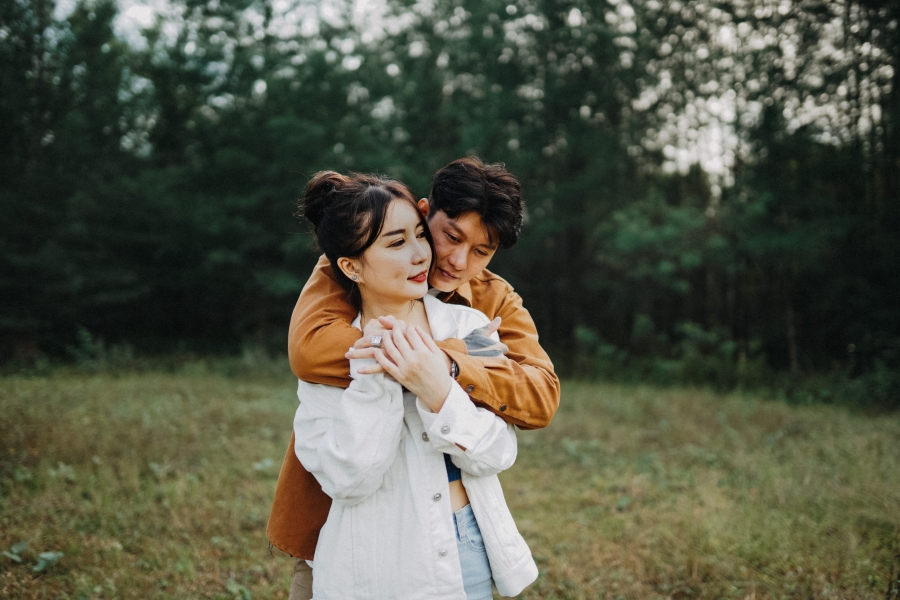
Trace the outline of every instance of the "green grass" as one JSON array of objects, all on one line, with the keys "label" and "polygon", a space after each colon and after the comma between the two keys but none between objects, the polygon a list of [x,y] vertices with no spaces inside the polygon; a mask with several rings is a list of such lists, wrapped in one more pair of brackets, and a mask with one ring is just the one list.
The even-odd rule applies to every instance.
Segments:
[{"label": "green grass", "polygon": [[[502,477],[509,504],[541,570],[540,579],[521,596],[528,599],[663,598],[886,598],[890,574],[900,569],[900,425],[898,416],[868,416],[832,407],[800,407],[697,390],[673,390],[565,382],[561,411],[547,430],[520,433],[519,462]],[[46,377],[0,377],[0,549],[22,561],[0,555],[0,598],[287,598],[292,561],[277,552],[270,557],[264,530],[295,404],[291,376],[215,373],[195,367],[178,373],[82,374],[60,371]],[[56,562],[44,559],[42,571],[33,571],[43,552],[63,552]]]}]

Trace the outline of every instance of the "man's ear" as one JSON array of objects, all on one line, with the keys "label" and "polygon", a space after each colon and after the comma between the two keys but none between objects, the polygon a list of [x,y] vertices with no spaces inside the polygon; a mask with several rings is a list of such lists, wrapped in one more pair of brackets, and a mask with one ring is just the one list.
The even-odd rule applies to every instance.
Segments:
[{"label": "man's ear", "polygon": [[340,257],[337,261],[338,268],[350,279],[359,283],[361,280],[360,266],[357,261],[346,257]]},{"label": "man's ear", "polygon": [[428,218],[430,211],[430,201],[426,198],[422,198],[417,202],[417,206],[419,210],[423,217]]}]

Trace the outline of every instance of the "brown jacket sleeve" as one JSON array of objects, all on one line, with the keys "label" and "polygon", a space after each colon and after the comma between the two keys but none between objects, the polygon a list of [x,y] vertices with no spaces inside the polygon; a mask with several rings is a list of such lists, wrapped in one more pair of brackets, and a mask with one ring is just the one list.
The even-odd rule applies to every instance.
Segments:
[{"label": "brown jacket sleeve", "polygon": [[302,291],[292,314],[289,331],[288,350],[291,369],[298,378],[307,382],[325,384],[347,388],[351,382],[349,360],[344,356],[347,351],[363,334],[351,324],[359,313],[348,301],[346,292],[336,281],[329,261],[322,255]]},{"label": "brown jacket sleeve", "polygon": [[460,367],[459,383],[475,402],[524,429],[546,428],[556,411],[560,400],[560,384],[549,357],[539,344],[537,331],[529,312],[523,307],[521,297],[502,279],[497,278],[488,286],[473,286],[472,306],[492,319],[500,315],[502,321],[498,334],[509,350],[505,357],[491,358],[474,358],[464,353],[444,348]]},{"label": "brown jacket sleeve", "polygon": [[[299,379],[312,383],[318,383],[348,388],[351,382],[349,360],[344,357],[345,352],[358,341],[362,334],[352,323],[358,313],[347,300],[347,293],[336,281],[329,261],[322,255],[304,287],[295,306],[290,323],[288,345],[289,361],[293,372]],[[435,343],[446,351],[467,352],[463,340],[449,339]]]},{"label": "brown jacket sleeve", "polygon": [[[542,428],[549,424],[559,404],[560,388],[552,363],[539,344],[536,328],[519,295],[503,279],[493,276],[473,286],[473,307],[483,312],[491,319],[500,315],[502,323],[498,333],[510,350],[504,358],[478,358],[468,356],[464,342],[452,338],[436,343],[457,362],[460,368],[459,382],[477,404],[484,406],[505,420],[526,429]],[[335,281],[329,261],[322,256],[303,290],[292,314],[288,346],[291,369],[297,377],[308,382],[346,387],[350,385],[349,362],[343,355],[361,336],[361,332],[351,325],[358,313],[348,302],[345,290]]]}]

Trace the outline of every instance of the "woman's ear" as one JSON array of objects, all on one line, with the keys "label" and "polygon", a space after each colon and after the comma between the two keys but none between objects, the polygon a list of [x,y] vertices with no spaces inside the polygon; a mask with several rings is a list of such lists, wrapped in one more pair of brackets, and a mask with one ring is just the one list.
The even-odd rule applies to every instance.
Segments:
[{"label": "woman's ear", "polygon": [[422,198],[417,202],[417,206],[419,210],[423,217],[427,218],[429,214],[430,210],[430,201],[426,198]]},{"label": "woman's ear", "polygon": [[346,257],[342,257],[337,260],[337,266],[348,278],[357,283],[361,283],[361,276],[360,265],[358,261]]}]

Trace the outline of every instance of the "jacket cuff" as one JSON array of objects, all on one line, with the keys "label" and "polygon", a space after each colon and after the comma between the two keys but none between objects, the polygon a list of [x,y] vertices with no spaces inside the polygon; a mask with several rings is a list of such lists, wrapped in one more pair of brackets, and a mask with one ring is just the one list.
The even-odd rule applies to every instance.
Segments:
[{"label": "jacket cuff", "polygon": [[448,353],[452,359],[457,362],[459,369],[459,376],[457,380],[460,385],[472,399],[491,405],[500,404],[493,396],[487,369],[485,365],[491,361],[509,360],[504,357],[500,358],[480,358],[470,356],[466,353],[459,354],[453,353]]},{"label": "jacket cuff", "polygon": [[350,359],[350,377],[355,380],[368,375],[366,374],[361,374],[358,372],[360,368],[367,367],[377,364],[377,361],[373,358],[362,358],[358,359]]},{"label": "jacket cuff", "polygon": [[456,352],[464,355],[468,354],[468,350],[464,341],[456,338],[449,338],[444,340],[435,341],[436,345],[443,350],[449,352]]},{"label": "jacket cuff", "polygon": [[425,428],[433,445],[438,449],[446,448],[451,449],[456,449],[457,444],[465,448],[473,448],[486,433],[490,426],[494,415],[486,415],[479,413],[475,405],[471,402],[467,393],[454,381],[451,386],[451,390],[439,413],[432,413],[417,399],[416,404]]}]

